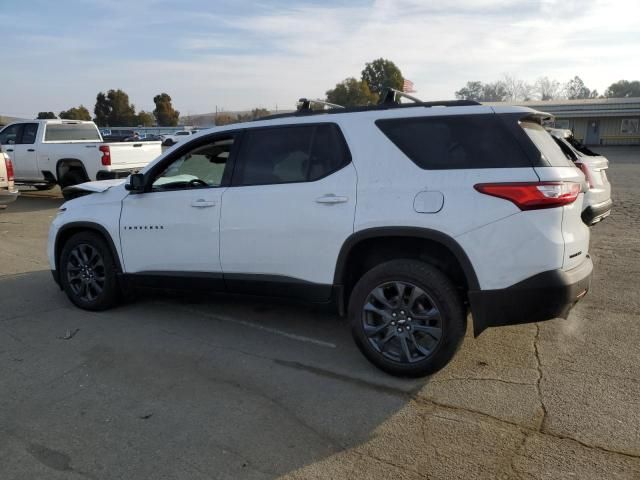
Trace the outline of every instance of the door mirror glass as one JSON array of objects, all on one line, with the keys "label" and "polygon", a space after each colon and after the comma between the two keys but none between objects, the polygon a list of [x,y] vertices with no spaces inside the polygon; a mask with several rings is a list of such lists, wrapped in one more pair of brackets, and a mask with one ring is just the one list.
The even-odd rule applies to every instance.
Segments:
[{"label": "door mirror glass", "polygon": [[140,192],[144,191],[145,184],[144,179],[144,175],[139,173],[131,175],[125,187],[128,191]]}]

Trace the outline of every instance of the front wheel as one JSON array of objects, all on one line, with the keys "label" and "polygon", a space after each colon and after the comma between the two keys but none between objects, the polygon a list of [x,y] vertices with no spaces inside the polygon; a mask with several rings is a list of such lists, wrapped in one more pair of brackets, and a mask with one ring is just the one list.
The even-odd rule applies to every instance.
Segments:
[{"label": "front wheel", "polygon": [[355,286],[349,302],[349,312],[352,334],[357,345],[366,358],[379,368],[394,376],[419,377],[434,373],[444,367],[452,358],[461,344],[466,328],[466,310],[456,289],[444,274],[429,264],[414,260],[394,260],[379,265],[365,273]]},{"label": "front wheel", "polygon": [[115,306],[119,299],[119,292],[117,278],[117,268],[110,249],[102,237],[92,232],[83,232],[74,235],[64,244],[60,259],[60,277],[63,288],[69,299],[77,306],[83,309],[95,311],[104,310]]}]

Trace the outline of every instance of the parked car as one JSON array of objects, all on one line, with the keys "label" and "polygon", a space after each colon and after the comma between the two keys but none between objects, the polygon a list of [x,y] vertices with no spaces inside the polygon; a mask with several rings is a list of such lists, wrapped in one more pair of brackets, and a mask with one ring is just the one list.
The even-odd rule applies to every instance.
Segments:
[{"label": "parked car", "polygon": [[120,142],[127,141],[125,140],[134,136],[135,132],[134,130],[113,130],[107,135],[102,137],[105,142]]},{"label": "parked car", "polygon": [[[94,122],[59,120],[33,120],[13,123],[0,130],[0,143],[13,162],[16,183],[34,186],[39,189],[47,189],[57,185],[63,188],[92,180],[122,178],[144,167],[161,153],[160,142],[120,143],[104,143]],[[63,194],[68,195],[64,190]]]},{"label": "parked car", "polygon": [[14,184],[14,172],[12,162],[8,155],[3,152],[0,146],[0,208],[6,208],[7,205],[14,202],[20,194]]},{"label": "parked car", "polygon": [[165,146],[172,146],[184,139],[198,132],[190,130],[180,130],[175,132],[171,135],[164,135],[164,139],[162,145]]},{"label": "parked car", "polygon": [[353,338],[364,355],[376,366],[396,376],[423,376],[445,367],[462,343],[470,309],[476,336],[488,327],[562,318],[589,289],[593,266],[589,253],[590,230],[581,220],[584,178],[540,124],[546,115],[525,107],[484,106],[468,100],[295,113],[253,122],[213,128],[192,136],[125,181],[88,183],[73,188],[96,192],[64,204],[53,221],[49,234],[48,255],[54,279],[77,307],[101,311],[118,304],[120,293],[136,286],[167,287],[302,298],[312,302],[333,303],[341,314],[348,312]]},{"label": "parked car", "polygon": [[592,151],[575,139],[570,129],[548,129],[567,158],[573,162],[583,173],[588,184],[588,189],[583,204],[582,218],[587,225],[592,226],[610,215],[612,207],[611,186],[606,174],[609,164],[608,159],[603,156]]}]

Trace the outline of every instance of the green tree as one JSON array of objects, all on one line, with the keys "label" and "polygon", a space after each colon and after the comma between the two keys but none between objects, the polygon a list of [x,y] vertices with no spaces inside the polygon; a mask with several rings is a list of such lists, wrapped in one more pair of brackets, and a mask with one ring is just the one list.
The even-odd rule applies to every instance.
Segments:
[{"label": "green tree", "polygon": [[37,119],[55,119],[57,118],[54,112],[39,112],[37,116]]},{"label": "green tree", "polygon": [[371,92],[380,93],[385,86],[399,90],[403,90],[404,79],[400,70],[392,61],[380,58],[366,64],[361,74],[362,81],[366,82]]},{"label": "green tree", "polygon": [[354,106],[359,106],[372,104],[376,104],[378,100],[378,95],[372,92],[366,82],[350,77],[337,84],[335,88],[331,89],[326,92],[326,101],[347,107]]},{"label": "green tree", "polygon": [[468,81],[466,85],[459,90],[455,92],[456,98],[462,100],[470,100],[479,101],[483,100],[483,94],[484,84],[479,81]]},{"label": "green tree", "polygon": [[141,110],[137,115],[136,125],[148,127],[149,126],[154,126],[155,124],[155,118],[153,114],[149,112],[143,111]]},{"label": "green tree", "polygon": [[174,109],[172,105],[172,98],[166,93],[161,93],[153,98],[156,107],[153,112],[159,126],[175,126],[178,124],[179,112]]},{"label": "green tree", "polygon": [[91,116],[89,111],[82,105],[72,108],[66,111],[61,111],[58,117],[62,119],[77,120],[81,120],[86,121],[91,120]]},{"label": "green tree", "polygon": [[96,98],[96,104],[94,109],[95,117],[95,122],[100,126],[133,126],[136,122],[135,106],[129,103],[129,97],[125,92],[120,89],[116,90],[110,89],[106,95],[100,91]]},{"label": "green tree", "polygon": [[594,90],[593,92],[587,87],[579,76],[575,76],[573,79],[569,80],[565,86],[566,95],[568,99],[584,99],[593,98],[597,97],[597,91]]},{"label": "green tree", "polygon": [[111,106],[106,96],[103,92],[98,92],[96,99],[96,103],[94,109],[94,115],[95,113],[94,122],[99,126],[103,127],[109,125],[109,117],[111,113]]},{"label": "green tree", "polygon": [[454,93],[457,99],[492,102],[504,101],[507,96],[507,91],[504,82],[500,81],[485,84],[479,81],[469,81],[464,87]]},{"label": "green tree", "polygon": [[604,97],[613,98],[640,97],[640,81],[635,81],[619,80],[608,87],[604,93]]}]

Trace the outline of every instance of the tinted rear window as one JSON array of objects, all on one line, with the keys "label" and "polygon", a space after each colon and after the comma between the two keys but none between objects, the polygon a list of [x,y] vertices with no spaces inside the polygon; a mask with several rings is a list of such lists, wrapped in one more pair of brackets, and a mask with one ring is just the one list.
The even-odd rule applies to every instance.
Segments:
[{"label": "tinted rear window", "polygon": [[525,121],[519,123],[529,138],[535,145],[539,151],[543,159],[551,166],[560,167],[573,166],[572,162],[568,159],[549,133],[539,124]]},{"label": "tinted rear window", "polygon": [[49,124],[46,126],[45,137],[45,141],[101,141],[99,133],[96,127],[92,124]]},{"label": "tinted rear window", "polygon": [[375,121],[377,125],[382,131],[397,147],[419,167],[425,169],[454,169],[531,167],[531,163],[517,142],[493,113],[489,115],[475,115],[407,118]]}]

